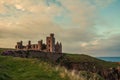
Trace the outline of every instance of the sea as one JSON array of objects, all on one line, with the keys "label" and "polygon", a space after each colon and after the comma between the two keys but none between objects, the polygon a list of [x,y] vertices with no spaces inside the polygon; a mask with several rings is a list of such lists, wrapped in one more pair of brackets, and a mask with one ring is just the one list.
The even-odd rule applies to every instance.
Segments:
[{"label": "sea", "polygon": [[99,59],[106,61],[116,62],[120,62],[120,57],[96,57]]}]

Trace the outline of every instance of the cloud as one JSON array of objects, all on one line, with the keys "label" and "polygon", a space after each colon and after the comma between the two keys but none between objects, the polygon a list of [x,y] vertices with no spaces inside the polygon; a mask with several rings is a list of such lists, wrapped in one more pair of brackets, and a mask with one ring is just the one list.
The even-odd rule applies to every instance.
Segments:
[{"label": "cloud", "polygon": [[115,34],[113,35],[109,36],[111,37],[98,39],[97,40],[90,42],[86,43],[82,43],[81,46],[81,52],[86,53],[84,54],[88,54],[94,56],[115,56],[119,55],[120,49],[120,41],[119,43],[120,38],[119,34]]},{"label": "cloud", "polygon": [[107,1],[101,0],[94,0],[97,5],[97,6],[102,7],[106,7],[116,1],[117,0],[105,0]]},{"label": "cloud", "polygon": [[[100,37],[96,32],[96,30],[94,26],[95,24],[96,18],[98,18],[98,14],[97,11],[101,8],[103,8],[103,2],[105,6],[107,6],[115,0],[105,0],[107,1],[99,0],[74,0],[76,1],[70,0],[23,0],[11,0],[13,1],[7,0],[0,0],[0,9],[1,7],[0,14],[0,47],[14,47],[15,43],[20,40],[27,42],[27,40],[32,40],[34,44],[37,40],[41,39],[45,39],[46,36],[50,34],[48,33],[54,32],[57,40],[62,42],[63,44],[63,48],[64,52],[79,53],[90,53],[90,52],[95,50],[96,51],[100,50],[100,47],[104,47],[101,45],[104,44],[108,45],[107,43],[103,43],[102,40],[97,39]],[[108,41],[104,39],[103,41],[107,42]],[[108,48],[110,46],[107,46],[103,45]],[[65,24],[66,22],[66,26]]]}]

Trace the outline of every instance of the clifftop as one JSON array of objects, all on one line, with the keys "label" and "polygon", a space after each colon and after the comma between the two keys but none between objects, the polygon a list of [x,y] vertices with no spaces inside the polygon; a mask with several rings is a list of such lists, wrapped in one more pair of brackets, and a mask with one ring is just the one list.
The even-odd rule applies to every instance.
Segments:
[{"label": "clifftop", "polygon": [[117,80],[117,79],[119,80],[120,78],[120,68],[118,68],[120,65],[117,63],[104,61],[90,56],[82,54],[69,54],[65,53],[61,54],[55,53],[49,53],[37,51],[27,51],[17,50],[19,51],[13,50],[8,51],[4,50],[6,51],[2,52],[2,55],[7,56],[21,57],[24,58],[36,58],[40,59],[44,61],[51,62],[57,64],[61,64],[59,65],[63,66],[69,70],[84,71],[90,72],[92,73],[96,73],[98,74],[107,80]]}]

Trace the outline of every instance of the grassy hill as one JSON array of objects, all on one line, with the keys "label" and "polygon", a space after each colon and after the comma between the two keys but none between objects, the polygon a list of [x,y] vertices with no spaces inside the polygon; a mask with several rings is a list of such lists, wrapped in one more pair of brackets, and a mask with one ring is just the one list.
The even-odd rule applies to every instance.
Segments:
[{"label": "grassy hill", "polygon": [[64,54],[64,58],[69,62],[89,62],[93,63],[91,62],[95,63],[96,66],[102,66],[104,68],[110,68],[113,67],[111,68],[116,67],[118,66],[118,64],[114,62],[110,62],[98,59],[94,57],[89,56],[84,54]]},{"label": "grassy hill", "polygon": [[96,77],[97,79],[95,80],[103,80],[100,76],[94,73],[92,73],[84,71],[82,73],[82,71],[76,74],[75,73],[74,71],[68,71],[64,68],[57,66],[53,66],[50,64],[37,59],[31,59],[12,57],[8,57],[0,56],[0,80],[89,80],[87,79],[94,80]]},{"label": "grassy hill", "polygon": [[44,62],[43,62],[39,60],[33,59],[26,59],[20,58],[6,57],[0,56],[0,80],[68,80],[68,78],[67,77],[63,78],[59,75],[59,71],[55,70],[56,69],[49,64]]},{"label": "grassy hill", "polygon": [[[76,63],[85,63],[85,66],[84,64],[80,64],[79,68],[80,67],[84,67],[85,68],[84,71],[77,72],[77,75],[76,72],[74,70],[70,71],[69,71],[65,68],[58,66],[56,66],[48,62],[45,62],[39,59],[32,59],[24,58],[12,57],[0,56],[0,80],[105,80],[97,74],[96,73],[88,72],[87,72],[88,70],[87,69],[91,70],[91,71],[95,69],[94,67],[95,65],[96,69],[101,70],[102,68],[106,69],[107,68],[111,68],[116,67],[119,65],[116,63],[112,62],[108,62],[101,60],[95,58],[87,55],[81,54],[63,54],[63,58],[57,61],[60,62],[67,64],[72,63],[70,62]],[[12,49],[8,49],[0,48],[0,53],[6,50],[10,50]],[[87,66],[86,64],[87,61]],[[92,64],[93,62],[93,66]],[[67,66],[69,66],[68,64]]]}]

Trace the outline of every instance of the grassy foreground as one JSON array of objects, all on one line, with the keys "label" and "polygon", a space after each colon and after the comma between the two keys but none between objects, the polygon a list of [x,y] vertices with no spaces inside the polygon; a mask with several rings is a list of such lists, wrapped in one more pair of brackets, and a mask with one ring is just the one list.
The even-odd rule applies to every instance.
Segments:
[{"label": "grassy foreground", "polygon": [[54,67],[56,66],[50,66],[52,65],[46,62],[41,61],[37,59],[30,59],[22,58],[8,57],[0,56],[0,80],[103,80],[99,75],[92,73],[83,71],[76,74],[75,75],[75,71],[68,71],[64,68],[58,66]]},{"label": "grassy foreground", "polygon": [[0,56],[0,80],[68,80],[68,78],[66,77],[62,78],[59,74],[59,71],[55,70],[55,68],[51,66],[47,63],[34,59],[28,59],[18,58],[8,57],[4,57]]}]

